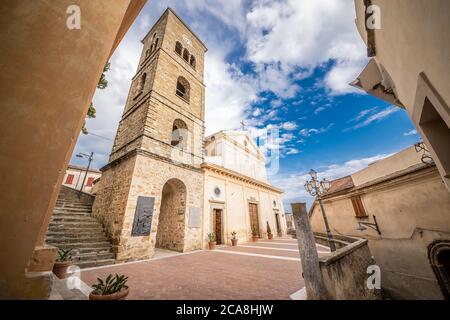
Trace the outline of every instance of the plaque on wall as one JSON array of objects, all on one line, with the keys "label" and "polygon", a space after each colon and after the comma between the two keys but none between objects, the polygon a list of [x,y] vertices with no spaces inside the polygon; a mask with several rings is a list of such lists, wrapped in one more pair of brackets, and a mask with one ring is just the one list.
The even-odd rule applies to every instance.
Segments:
[{"label": "plaque on wall", "polygon": [[192,228],[199,228],[201,227],[200,214],[200,209],[196,207],[190,207],[189,214],[189,227]]},{"label": "plaque on wall", "polygon": [[154,197],[138,196],[136,209],[134,219],[132,231],[131,236],[146,236],[150,235],[152,219],[153,212],[154,206]]}]

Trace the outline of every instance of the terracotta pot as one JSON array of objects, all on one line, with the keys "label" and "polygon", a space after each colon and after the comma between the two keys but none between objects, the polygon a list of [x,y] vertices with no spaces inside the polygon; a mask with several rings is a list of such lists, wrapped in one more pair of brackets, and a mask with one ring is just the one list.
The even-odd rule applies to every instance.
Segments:
[{"label": "terracotta pot", "polygon": [[269,240],[273,239],[273,234],[268,234],[268,238]]},{"label": "terracotta pot", "polygon": [[89,295],[89,300],[125,300],[126,297],[129,293],[129,288],[125,288],[127,289],[123,289],[119,292],[107,295],[101,295],[95,294],[91,292]]},{"label": "terracotta pot", "polygon": [[216,241],[210,241],[209,244],[209,248],[210,250],[214,250],[216,247]]},{"label": "terracotta pot", "polygon": [[252,236],[252,242],[257,242],[259,238],[258,236]]},{"label": "terracotta pot", "polygon": [[233,246],[237,246],[238,239],[231,239],[232,245]]},{"label": "terracotta pot", "polygon": [[53,268],[53,272],[59,279],[63,279],[66,278],[67,274],[67,269],[71,266],[73,262],[71,261],[66,261],[62,262],[56,261],[54,264]]}]

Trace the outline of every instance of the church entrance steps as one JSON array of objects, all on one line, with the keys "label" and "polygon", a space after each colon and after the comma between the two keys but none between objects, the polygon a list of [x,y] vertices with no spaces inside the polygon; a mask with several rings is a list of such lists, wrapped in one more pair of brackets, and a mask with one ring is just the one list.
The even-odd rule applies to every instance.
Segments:
[{"label": "church entrance steps", "polygon": [[93,197],[85,194],[78,195],[77,190],[65,187],[63,187],[56,203],[46,236],[46,242],[60,249],[73,249],[72,254],[74,264],[82,268],[110,265],[115,263],[115,255],[113,251],[112,246],[104,231],[102,224],[95,218],[91,215],[92,209]]}]

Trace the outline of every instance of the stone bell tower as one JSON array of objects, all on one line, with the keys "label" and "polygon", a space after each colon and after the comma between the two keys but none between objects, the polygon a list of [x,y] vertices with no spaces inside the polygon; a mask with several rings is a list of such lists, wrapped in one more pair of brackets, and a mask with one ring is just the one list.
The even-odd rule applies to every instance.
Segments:
[{"label": "stone bell tower", "polygon": [[204,116],[204,99],[205,87],[203,82],[205,45],[169,7],[151,29],[142,41],[143,48],[137,72],[132,81],[123,115],[120,122],[108,164],[104,167],[93,209],[94,216],[101,220],[113,242],[117,260],[122,261],[148,258],[153,255],[155,247],[178,251],[187,251],[201,248],[201,227],[203,207],[203,177],[200,166],[203,160]]}]

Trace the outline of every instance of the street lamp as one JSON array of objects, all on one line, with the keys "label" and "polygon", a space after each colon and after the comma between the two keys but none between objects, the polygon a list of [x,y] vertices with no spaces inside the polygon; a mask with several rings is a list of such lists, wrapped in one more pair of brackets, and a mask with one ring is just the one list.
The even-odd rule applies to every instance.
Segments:
[{"label": "street lamp", "polygon": [[90,167],[91,162],[93,159],[93,152],[91,152],[90,155],[82,153],[77,154],[76,157],[80,158],[84,158],[83,157],[88,159],[88,165],[86,169],[84,177],[79,191],[79,193],[80,195],[83,190],[83,188],[88,171]]},{"label": "street lamp", "polygon": [[307,192],[311,195],[317,197],[322,213],[326,229],[327,237],[330,248],[332,252],[336,251],[336,247],[329,226],[327,218],[324,207],[322,201],[322,195],[328,192],[331,186],[331,182],[325,179],[318,181],[317,172],[312,169],[309,173],[311,180],[307,181],[304,186]]}]

